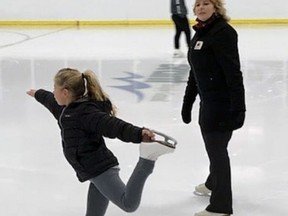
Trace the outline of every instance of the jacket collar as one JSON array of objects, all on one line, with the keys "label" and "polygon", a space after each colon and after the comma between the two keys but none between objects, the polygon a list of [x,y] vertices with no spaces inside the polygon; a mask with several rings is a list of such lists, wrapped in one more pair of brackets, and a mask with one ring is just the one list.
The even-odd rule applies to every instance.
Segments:
[{"label": "jacket collar", "polygon": [[217,17],[214,13],[208,20],[204,21],[199,20],[198,18],[196,19],[197,23],[198,24],[196,24],[192,27],[196,30],[197,29],[205,28],[204,27],[214,22],[217,18]]}]

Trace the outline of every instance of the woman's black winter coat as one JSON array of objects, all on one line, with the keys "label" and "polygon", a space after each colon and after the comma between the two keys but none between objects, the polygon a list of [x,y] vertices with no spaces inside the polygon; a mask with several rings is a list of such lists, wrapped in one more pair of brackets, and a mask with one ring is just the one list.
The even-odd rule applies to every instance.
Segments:
[{"label": "woman's black winter coat", "polygon": [[118,165],[117,159],[113,154],[106,146],[103,136],[110,138],[118,138],[125,142],[129,142],[140,143],[142,140],[142,129],[115,117],[111,117],[109,114],[112,108],[111,101],[93,101],[86,99],[82,99],[72,103],[67,106],[59,106],[54,98],[53,93],[43,90],[37,90],[35,94],[36,100],[45,106],[54,116],[58,121],[59,126],[61,130],[62,143],[64,154],[67,160],[76,172],[79,181],[83,182],[100,174],[112,167]]},{"label": "woman's black winter coat", "polygon": [[200,97],[200,103],[199,124],[204,131],[235,130],[243,126],[246,111],[243,81],[242,74],[240,70],[240,66],[237,40],[237,32],[222,18],[218,17],[204,27],[199,28],[194,26],[195,33],[191,41],[188,53],[188,60],[191,68],[184,97],[182,109],[182,118],[185,123],[191,122],[191,109],[198,93]]}]

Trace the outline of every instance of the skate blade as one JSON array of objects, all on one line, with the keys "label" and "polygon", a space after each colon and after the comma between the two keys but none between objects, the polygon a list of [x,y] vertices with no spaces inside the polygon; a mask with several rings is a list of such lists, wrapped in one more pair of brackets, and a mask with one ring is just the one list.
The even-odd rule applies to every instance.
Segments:
[{"label": "skate blade", "polygon": [[194,193],[194,195],[206,197],[210,197],[211,195],[211,193],[201,193],[196,191],[192,192]]},{"label": "skate blade", "polygon": [[[176,148],[177,143],[176,139],[173,138],[161,132],[154,130],[151,131],[157,135],[155,141],[156,142],[158,143],[174,149]],[[160,139],[161,138],[162,138],[162,140]],[[164,138],[164,141],[163,139]],[[160,138],[159,137],[160,136]]]}]

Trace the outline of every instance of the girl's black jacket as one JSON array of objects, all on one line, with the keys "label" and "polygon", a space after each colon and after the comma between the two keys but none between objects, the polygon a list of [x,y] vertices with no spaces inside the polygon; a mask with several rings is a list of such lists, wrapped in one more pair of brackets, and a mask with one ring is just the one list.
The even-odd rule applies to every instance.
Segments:
[{"label": "girl's black jacket", "polygon": [[142,139],[142,129],[115,117],[110,116],[109,114],[112,108],[111,101],[92,101],[88,99],[81,99],[72,103],[67,106],[59,106],[54,97],[53,93],[41,89],[36,91],[35,96],[36,100],[45,106],[54,116],[58,120],[58,124],[61,130],[62,143],[64,154],[67,160],[74,169],[80,182],[83,182],[100,174],[112,167],[118,165],[117,159],[113,154],[106,146],[103,136],[110,138],[117,138],[125,142],[141,143]]},{"label": "girl's black jacket", "polygon": [[191,119],[191,109],[197,95],[199,94],[201,100],[200,105],[199,123],[202,129],[206,131],[229,130],[234,130],[243,126],[246,108],[245,105],[245,94],[242,73],[240,70],[240,65],[238,49],[238,39],[237,32],[221,17],[215,17],[212,21],[205,26],[194,26],[195,33],[191,41],[188,53],[188,60],[191,68],[184,97],[182,112],[183,121],[188,116],[187,124],[189,121],[189,116],[188,112],[190,112],[190,121]]}]

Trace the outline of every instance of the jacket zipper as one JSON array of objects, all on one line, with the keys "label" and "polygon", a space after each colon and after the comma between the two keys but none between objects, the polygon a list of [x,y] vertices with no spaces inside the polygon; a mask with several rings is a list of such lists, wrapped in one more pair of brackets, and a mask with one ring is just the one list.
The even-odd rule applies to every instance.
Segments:
[{"label": "jacket zipper", "polygon": [[64,143],[64,133],[63,126],[61,121],[65,110],[67,108],[65,107],[64,107],[59,117],[59,124],[61,128],[61,134],[63,145]]}]

